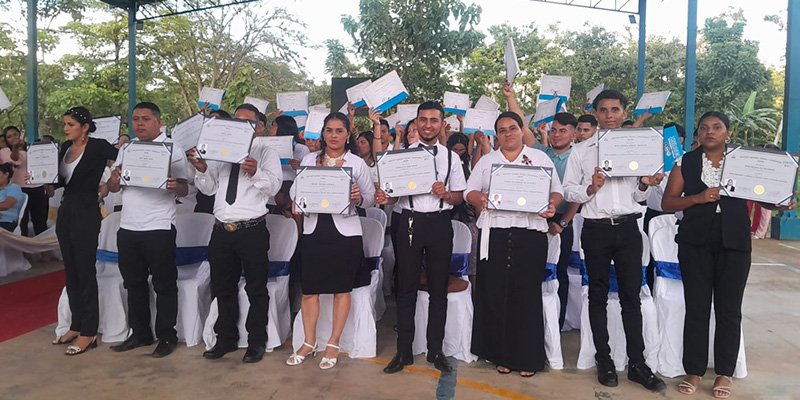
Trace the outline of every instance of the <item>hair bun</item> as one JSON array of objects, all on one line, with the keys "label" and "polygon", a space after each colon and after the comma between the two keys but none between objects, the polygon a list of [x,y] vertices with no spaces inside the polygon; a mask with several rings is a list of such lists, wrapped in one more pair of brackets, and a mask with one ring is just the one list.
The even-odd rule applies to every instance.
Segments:
[{"label": "hair bun", "polygon": [[89,125],[90,123],[89,132],[91,133],[95,132],[97,129],[96,125],[94,121],[90,121]]}]

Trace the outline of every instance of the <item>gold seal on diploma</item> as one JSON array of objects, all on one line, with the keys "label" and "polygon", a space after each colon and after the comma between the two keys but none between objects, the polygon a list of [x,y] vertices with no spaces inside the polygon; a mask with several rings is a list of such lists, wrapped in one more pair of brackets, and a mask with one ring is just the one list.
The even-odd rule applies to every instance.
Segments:
[{"label": "gold seal on diploma", "polygon": [[323,208],[328,208],[330,205],[329,201],[326,199],[324,199],[320,202],[320,206]]},{"label": "gold seal on diploma", "polygon": [[142,181],[146,183],[147,182],[149,182],[150,178],[151,177],[147,175],[143,175],[145,176],[142,176]]},{"label": "gold seal on diploma", "polygon": [[409,189],[413,190],[417,188],[417,183],[413,181],[410,181],[407,185],[408,189]]},{"label": "gold seal on diploma", "polygon": [[765,193],[765,189],[763,185],[756,185],[753,189],[754,193],[757,195],[762,195]]},{"label": "gold seal on diploma", "polygon": [[519,197],[517,200],[517,204],[520,206],[524,206],[526,203],[527,202],[525,198],[523,197]]},{"label": "gold seal on diploma", "polygon": [[631,161],[628,166],[631,171],[635,171],[638,170],[639,166],[639,163],[636,161]]},{"label": "gold seal on diploma", "polygon": [[42,178],[46,178],[47,176],[47,171],[42,171],[42,175],[41,173]]},{"label": "gold seal on diploma", "polygon": [[226,148],[222,148],[220,151],[220,154],[225,157],[226,157],[230,154],[230,150]]}]

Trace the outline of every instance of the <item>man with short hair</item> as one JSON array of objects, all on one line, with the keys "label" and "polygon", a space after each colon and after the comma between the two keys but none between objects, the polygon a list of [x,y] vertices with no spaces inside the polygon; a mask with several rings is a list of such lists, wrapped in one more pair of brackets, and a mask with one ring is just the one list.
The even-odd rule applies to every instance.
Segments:
[{"label": "man with short hair", "polygon": [[[645,362],[641,312],[639,295],[642,281],[642,267],[641,263],[643,244],[637,221],[641,216],[641,207],[638,203],[646,200],[652,186],[660,185],[664,174],[641,177],[607,177],[599,166],[596,142],[589,138],[586,145],[576,147],[569,158],[564,185],[565,197],[567,201],[583,204],[581,212],[584,218],[581,239],[589,280],[589,316],[596,353],[598,380],[603,386],[618,386],[618,379],[608,343],[609,337],[607,326],[607,300],[609,289],[609,278],[612,261],[615,269],[624,330],[627,343],[628,369],[628,379],[654,391],[666,387],[661,379],[655,376]],[[604,90],[595,99],[593,105],[601,129],[615,129],[620,127],[626,116],[627,98],[616,90]]]},{"label": "man with short hair", "polygon": [[[237,349],[239,336],[237,324],[239,317],[238,284],[241,276],[245,278],[245,288],[250,304],[245,325],[248,333],[248,347],[242,362],[253,363],[261,361],[266,348],[267,334],[267,317],[269,298],[267,290],[269,235],[265,222],[267,200],[280,190],[282,173],[280,161],[276,153],[258,142],[254,142],[248,155],[241,164],[234,164],[203,160],[197,156],[196,149],[189,150],[189,158],[196,170],[195,184],[202,193],[215,196],[213,212],[216,219],[208,249],[211,272],[211,293],[217,300],[219,316],[214,328],[217,338],[216,346],[202,354],[206,359],[217,359]],[[235,118],[250,121],[256,128],[259,123],[259,111],[251,104],[243,104],[236,109]]]},{"label": "man with short hair", "polygon": [[591,137],[597,132],[598,126],[598,122],[594,115],[588,114],[584,114],[577,118],[577,123],[576,136],[575,143],[582,142]]},{"label": "man with short hair", "polygon": [[153,344],[150,311],[150,295],[148,278],[152,273],[152,282],[156,297],[156,313],[155,330],[159,343],[152,353],[153,357],[160,358],[171,354],[177,344],[177,333],[175,329],[178,307],[177,271],[176,262],[176,198],[185,196],[188,190],[187,183],[188,173],[184,152],[160,131],[162,123],[158,106],[147,101],[134,106],[132,117],[132,127],[137,137],[131,143],[140,142],[170,143],[172,155],[168,179],[164,183],[164,188],[150,188],[131,186],[121,183],[121,173],[124,166],[125,148],[121,149],[113,166],[111,176],[107,182],[108,190],[115,193],[122,190],[122,205],[120,227],[117,233],[118,262],[124,285],[127,290],[128,320],[132,333],[123,343],[111,347],[113,351],[122,352]]}]

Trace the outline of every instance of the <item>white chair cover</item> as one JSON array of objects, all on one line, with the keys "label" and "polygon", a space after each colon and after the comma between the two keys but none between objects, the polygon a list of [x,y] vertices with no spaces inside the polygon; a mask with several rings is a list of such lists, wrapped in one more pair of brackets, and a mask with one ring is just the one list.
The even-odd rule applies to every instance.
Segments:
[{"label": "white chair cover", "polygon": [[[120,222],[120,213],[112,213],[102,221],[98,245],[98,259],[96,263],[99,307],[99,319],[98,332],[102,334],[102,341],[107,343],[124,341],[128,336],[129,330],[127,322],[127,292],[124,288],[122,278],[115,257],[118,251],[116,238]],[[66,289],[64,289],[59,300],[58,309],[58,324],[56,328],[56,335],[61,336],[69,330],[71,317]]]},{"label": "white chair cover", "polygon": [[580,238],[582,229],[583,219],[582,214],[576,214],[573,219],[573,238],[572,251],[567,270],[569,282],[568,294],[563,331],[568,331],[574,329],[581,329],[581,313],[583,304],[582,299],[582,271],[584,268],[581,250]]},{"label": "white chair cover", "polygon": [[542,285],[544,328],[545,348],[550,368],[559,370],[563,368],[563,359],[561,345],[561,340],[559,323],[560,309],[560,300],[558,296],[559,283],[557,277],[557,266],[560,254],[560,250],[561,240],[560,235],[552,235],[548,234],[548,246],[547,267]]},{"label": "white chair cover", "polygon": [[[268,337],[266,345],[267,350],[271,351],[282,345],[289,335],[291,319],[289,307],[289,284],[288,264],[296,248],[298,237],[297,224],[292,220],[280,215],[266,215],[266,222],[270,234],[270,242],[269,257],[271,266],[270,276],[267,283],[269,298],[267,333]],[[246,348],[248,335],[245,325],[250,303],[244,288],[245,280],[243,276],[239,283],[239,309],[240,315],[238,324],[239,336],[238,348]],[[216,334],[213,329],[218,316],[217,300],[213,298],[203,330],[203,340],[207,349],[211,349],[216,343]]]},{"label": "white chair cover", "polygon": [[[675,226],[677,222],[676,214],[666,214],[653,217],[649,222],[647,235],[651,238],[651,242],[654,233],[663,227],[668,226]],[[677,252],[676,255],[677,258]]]},{"label": "white chair cover", "polygon": [[[644,352],[645,361],[651,369],[656,370],[659,345],[658,342],[659,338],[657,316],[652,296],[644,278],[643,278],[640,293],[642,324],[642,333],[645,347]],[[609,346],[611,350],[611,357],[617,370],[621,371],[626,368],[628,359],[626,349],[626,343],[621,314],[621,309],[618,294],[610,291],[608,296],[607,307],[607,312],[609,340]],[[588,307],[588,283],[583,289],[583,308],[581,315],[583,329],[581,329],[581,347],[577,364],[578,369],[589,369],[595,365],[595,359],[596,349],[594,345],[592,332],[590,327]],[[641,231],[643,244],[642,265],[644,270],[649,263],[650,257],[649,238]]]},{"label": "white chair cover", "polygon": [[[654,288],[654,299],[657,311],[660,334],[660,346],[658,354],[658,373],[670,378],[686,374],[682,364],[683,350],[683,337],[685,310],[685,303],[682,283],[678,261],[678,246],[674,239],[678,231],[673,219],[672,223],[664,224],[654,231],[651,219],[650,231],[654,233],[651,238],[653,256],[656,266],[656,274]],[[744,336],[742,331],[740,342],[740,349],[734,374],[735,378],[743,378],[747,376]],[[714,312],[712,305],[709,334],[709,369],[714,366],[713,349],[715,326]]]},{"label": "white chair cover", "polygon": [[365,209],[367,218],[369,218],[379,221],[384,231],[387,225],[388,219],[386,213],[382,209],[375,207],[370,207]]},{"label": "white chair cover", "polygon": [[381,254],[385,248],[384,244],[386,236],[384,234],[385,230],[385,226],[380,224],[374,224],[375,220],[368,218],[361,218],[361,222],[363,234],[362,238],[363,242],[364,254],[370,266],[374,266],[372,272],[373,278],[370,284],[370,291],[371,300],[374,305],[374,314],[376,322],[381,319],[386,309],[386,303],[383,295],[382,284],[384,279],[383,275],[382,266],[383,261]]},{"label": "white chair cover", "polygon": [[[339,344],[342,352],[348,354],[350,358],[371,358],[377,355],[376,305],[378,298],[383,299],[380,284],[380,254],[383,247],[383,226],[377,219],[361,217],[363,248],[365,257],[372,263],[377,262],[371,274],[371,280],[369,285],[353,289],[351,293],[351,308]],[[316,332],[316,340],[322,351],[324,346],[329,340],[332,328],[333,295],[329,294],[320,295],[320,313],[317,321]],[[305,340],[301,309],[295,318],[293,329],[292,345],[294,351],[298,351]],[[382,306],[385,312],[385,302]]]},{"label": "white chair cover", "polygon": [[[445,326],[445,336],[442,350],[445,355],[468,363],[475,361],[479,358],[471,353],[472,322],[474,313],[470,283],[466,290],[460,292],[448,293],[448,299],[447,318]],[[415,321],[415,336],[412,345],[412,351],[415,356],[427,352],[427,343],[426,334],[428,318],[429,298],[428,292],[419,290],[417,294]],[[465,258],[468,266],[468,256],[471,252],[472,234],[466,225],[458,221],[452,221],[454,234],[453,239],[453,254],[460,262]],[[468,281],[466,274],[466,268],[462,268],[457,275]]]},{"label": "white chair cover", "polygon": [[[6,276],[14,272],[27,270],[31,268],[31,264],[24,256],[21,250],[6,243],[5,235],[9,232],[3,232],[4,236],[0,236],[0,277]],[[7,235],[13,237],[21,237],[20,225],[23,213],[27,205],[28,199],[28,195],[22,192],[23,200],[15,205],[15,208],[20,211],[18,213],[17,226],[12,235]],[[11,237],[9,240],[13,240]]]},{"label": "white chair cover", "polygon": [[[371,207],[366,209],[366,213],[367,217],[376,220],[380,222],[384,231],[385,236],[381,253],[381,266],[380,285],[382,288],[382,296],[387,296],[391,295],[392,283],[392,279],[395,260],[394,250],[391,238],[387,231],[387,227],[390,221],[385,211],[376,207]],[[383,311],[376,313],[378,320],[382,319]],[[378,300],[382,301],[385,308],[385,300]],[[388,276],[388,280],[384,278]]]}]

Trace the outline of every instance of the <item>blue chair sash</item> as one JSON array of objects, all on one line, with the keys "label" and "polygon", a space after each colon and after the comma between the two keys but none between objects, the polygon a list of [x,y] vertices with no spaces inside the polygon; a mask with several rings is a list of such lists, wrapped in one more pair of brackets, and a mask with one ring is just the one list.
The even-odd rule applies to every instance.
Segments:
[{"label": "blue chair sash", "polygon": [[468,274],[470,253],[454,253],[451,257],[450,274],[457,277],[461,277]]},{"label": "blue chair sash", "polygon": [[[609,292],[618,293],[618,283],[616,273],[615,265],[613,263],[610,265],[609,276]],[[582,281],[582,285],[584,286],[588,285],[588,274],[585,267],[584,263],[581,269]],[[647,285],[646,276],[646,272],[647,266],[642,266],[642,275],[641,286]]]},{"label": "blue chair sash", "polygon": [[655,261],[655,267],[657,275],[658,276],[669,279],[677,280],[681,281],[682,279],[681,271],[678,263],[662,261]]},{"label": "blue chair sash", "polygon": [[370,271],[377,269],[378,269],[379,263],[381,258],[382,257],[379,256],[375,257],[367,257],[366,256],[365,261]]},{"label": "blue chair sash", "polygon": [[290,261],[270,261],[268,265],[268,278],[274,278],[282,276],[289,276],[289,269]]},{"label": "blue chair sash", "polygon": [[[180,247],[176,249],[176,265],[179,267],[198,263],[207,260],[208,254],[208,246],[197,246],[195,247]],[[96,252],[96,260],[103,262],[118,263],[120,259],[117,252],[99,249]]]},{"label": "blue chair sash", "polygon": [[557,279],[557,264],[547,262],[545,266],[545,272],[543,282],[546,282],[551,281]]}]

